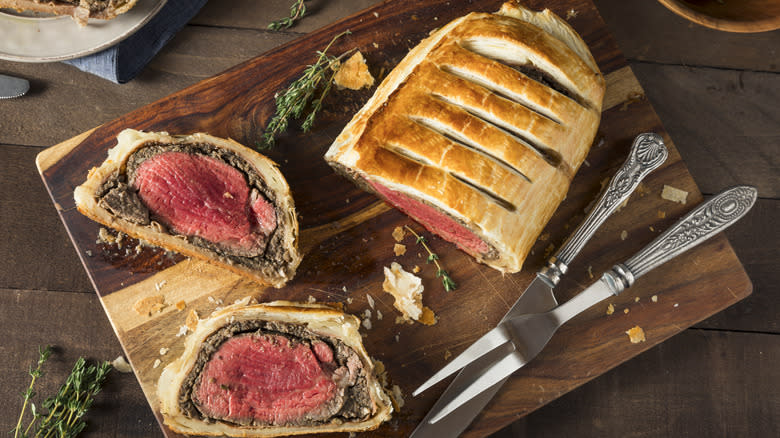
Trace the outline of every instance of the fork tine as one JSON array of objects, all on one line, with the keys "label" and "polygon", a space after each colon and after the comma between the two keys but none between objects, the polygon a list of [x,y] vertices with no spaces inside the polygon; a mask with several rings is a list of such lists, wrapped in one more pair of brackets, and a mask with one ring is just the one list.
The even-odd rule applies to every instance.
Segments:
[{"label": "fork tine", "polygon": [[514,348],[509,339],[510,339],[502,323],[500,325],[488,332],[470,346],[448,364],[432,376],[413,392],[413,396],[416,396],[429,388],[472,362],[497,348],[508,344],[509,347]]},{"label": "fork tine", "polygon": [[516,352],[512,351],[503,358],[495,363],[471,383],[462,391],[438,411],[429,421],[429,423],[435,423],[451,413],[463,404],[467,402],[495,384],[502,381],[515,371],[523,366],[528,362]]}]

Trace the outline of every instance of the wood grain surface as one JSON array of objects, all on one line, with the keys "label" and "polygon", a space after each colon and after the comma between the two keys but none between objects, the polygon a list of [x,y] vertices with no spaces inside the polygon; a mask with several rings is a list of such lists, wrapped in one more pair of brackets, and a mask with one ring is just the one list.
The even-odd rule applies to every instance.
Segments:
[{"label": "wood grain surface", "polygon": [[[204,263],[141,247],[139,255],[130,242],[110,246],[95,242],[99,227],[73,209],[72,191],[91,167],[99,165],[120,129],[162,130],[174,133],[207,132],[253,146],[273,111],[273,95],[301,73],[300,53],[313,53],[344,29],[353,33],[333,46],[334,54],[358,46],[379,79],[430,30],[470,10],[496,10],[496,1],[477,2],[467,9],[449,8],[445,2],[420,4],[412,1],[382,4],[238,66],[39,154],[38,163],[41,173],[152,408],[156,407],[155,383],[166,361],[181,354],[182,344],[177,335],[190,308],[203,317],[219,306],[250,295],[262,301],[276,299],[341,301],[351,313],[361,313],[369,307],[366,295],[374,297],[385,320],[375,319],[365,341],[370,352],[385,363],[392,381],[406,394],[446,361],[491,327],[503,315],[550,252],[575,227],[602,184],[623,160],[634,135],[648,130],[664,133],[641,88],[610,38],[593,5],[587,2],[561,2],[551,8],[563,17],[571,7],[579,11],[571,22],[590,46],[609,83],[600,133],[584,167],[574,180],[569,195],[539,240],[523,272],[508,277],[478,264],[439,239],[430,239],[460,285],[458,292],[443,294],[430,269],[423,271],[426,288],[425,303],[437,313],[440,322],[433,327],[396,325],[391,299],[381,292],[382,268],[395,259],[408,268],[424,262],[410,238],[407,256],[393,258],[391,230],[410,221],[398,212],[377,206],[377,201],[334,174],[319,158],[343,125],[362,104],[369,93],[335,92],[313,131],[305,136],[293,128],[268,155],[278,162],[291,187],[301,219],[301,245],[306,256],[295,281],[282,290],[264,290],[246,279]],[[564,327],[540,356],[513,377],[482,416],[524,415],[751,293],[750,283],[728,244],[722,236],[685,255],[688,262],[662,267],[628,293],[612,300],[618,312],[606,316],[606,306],[595,306]],[[668,136],[671,152],[669,161],[651,176],[625,209],[607,224],[581,256],[582,264],[560,285],[558,298],[565,301],[616,261],[625,259],[702,198]],[[441,391],[441,387],[409,400],[392,421],[375,433],[378,437],[400,431],[410,432]],[[168,307],[147,317],[131,310],[138,300],[160,296]],[[688,205],[664,201],[659,195],[665,183],[690,192]],[[645,329],[648,341],[640,345],[631,344],[624,332],[637,324]],[[186,310],[180,311],[173,304],[186,301]],[[650,295],[661,294],[658,304],[650,301]],[[627,231],[629,239],[621,239],[621,231]],[[170,349],[163,357],[160,348]]]},{"label": "wood grain surface", "polygon": [[[779,32],[739,36],[716,32],[689,24],[654,2],[625,3],[618,0],[595,0],[623,52],[705,197],[734,182],[758,185],[761,197],[751,214],[726,233],[755,284],[754,295],[708,319],[523,418],[504,412],[482,419],[470,436],[483,435],[515,422],[495,436],[681,436],[778,436],[780,427],[774,417],[778,404],[776,362],[780,357],[777,341],[777,259],[778,235],[773,219],[777,216],[776,181],[778,170],[775,156],[778,120],[775,103],[780,83],[775,73]],[[111,360],[121,348],[59,219],[33,166],[36,154],[43,148],[122,115],[374,3],[369,0],[353,0],[341,2],[307,1],[313,13],[290,31],[275,33],[263,30],[270,17],[282,16],[289,7],[287,0],[271,0],[260,7],[251,0],[225,1],[212,0],[133,82],[118,87],[63,64],[21,64],[0,61],[1,72],[30,78],[33,86],[28,97],[0,103],[0,206],[0,255],[4,261],[0,270],[0,369],[5,377],[2,394],[13,405],[0,416],[2,430],[10,430],[18,412],[18,392],[27,384],[26,369],[34,359],[36,345],[55,343],[59,348],[38,388],[42,396],[52,392],[78,355]],[[134,376],[114,372],[88,417],[89,425],[83,436],[158,436],[161,432]],[[764,172],[751,172],[744,159],[762,163]],[[764,160],[755,160],[755,150],[763,154]]]}]

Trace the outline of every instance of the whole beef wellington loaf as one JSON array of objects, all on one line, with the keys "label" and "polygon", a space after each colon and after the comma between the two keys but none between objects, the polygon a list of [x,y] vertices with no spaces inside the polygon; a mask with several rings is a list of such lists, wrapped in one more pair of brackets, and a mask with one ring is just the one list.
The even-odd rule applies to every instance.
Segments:
[{"label": "whole beef wellington loaf", "polygon": [[108,158],[101,166],[90,171],[86,182],[75,189],[74,195],[78,210],[95,221],[161,247],[205,260],[245,275],[260,283],[281,287],[294,276],[301,259],[297,248],[298,226],[294,205],[287,183],[275,164],[266,157],[235,142],[201,133],[183,136],[173,136],[166,133],[148,133],[127,129],[117,135],[118,144],[108,152]]},{"label": "whole beef wellington loaf", "polygon": [[244,301],[213,313],[209,318],[199,321],[198,326],[186,340],[184,354],[164,369],[159,379],[157,391],[164,423],[177,433],[218,436],[264,437],[331,432],[356,432],[374,429],[391,417],[392,404],[375,376],[373,363],[362,345],[362,338],[358,331],[360,321],[355,317],[322,305],[280,301],[264,304],[249,305]]},{"label": "whole beef wellington loaf", "polygon": [[587,46],[568,24],[548,10],[536,13],[512,2],[504,4],[497,13],[470,13],[445,25],[413,48],[380,85],[365,106],[350,121],[325,154],[325,159],[338,171],[447,240],[484,263],[503,272],[519,272],[530,248],[568,191],[569,184],[587,154],[595,136],[600,118],[605,82]]}]

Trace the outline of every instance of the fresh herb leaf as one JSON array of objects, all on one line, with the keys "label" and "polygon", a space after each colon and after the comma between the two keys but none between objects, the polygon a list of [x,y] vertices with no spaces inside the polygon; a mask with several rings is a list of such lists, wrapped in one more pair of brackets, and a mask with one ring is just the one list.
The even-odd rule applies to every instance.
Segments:
[{"label": "fresh herb leaf", "polygon": [[439,256],[430,249],[425,238],[417,233],[407,225],[403,226],[416,238],[416,243],[421,244],[428,254],[427,263],[433,262],[437,268],[437,272],[436,274],[437,278],[441,278],[445,291],[449,292],[454,290],[457,288],[457,284],[452,279],[447,272],[441,266],[439,262]]},{"label": "fresh herb leaf", "polygon": [[290,16],[277,20],[273,22],[268,25],[268,29],[277,31],[283,28],[287,29],[291,27],[296,21],[303,17],[306,13],[306,7],[303,0],[297,0],[291,5],[290,12]]},{"label": "fresh herb leaf", "polygon": [[[39,417],[35,405],[29,401],[34,397],[35,393],[33,389],[36,380],[43,375],[42,366],[48,359],[51,354],[52,350],[51,346],[47,346],[42,349],[39,346],[39,355],[36,369],[34,370],[30,369],[29,374],[31,377],[31,381],[27,389],[22,393],[24,398],[22,409],[16,426],[14,429],[14,438],[18,437],[21,431],[21,427],[27,405],[31,403],[31,411],[34,419]],[[27,436],[28,427],[26,431],[22,433],[22,436]]]},{"label": "fresh herb leaf", "polygon": [[[22,437],[46,438],[51,437],[75,437],[85,428],[86,424],[82,418],[93,404],[95,395],[100,391],[105,380],[112,367],[109,362],[93,365],[88,364],[84,358],[78,358],[70,374],[54,396],[47,398],[41,405],[47,412],[39,412],[34,404],[30,401],[32,418],[23,433],[20,428],[24,417],[26,405],[34,394],[31,390],[37,378],[42,375],[41,367],[48,358],[51,352],[51,348],[47,347],[43,350],[39,350],[38,368],[30,373],[33,379],[28,390],[24,393],[25,401],[15,431],[14,438],[18,437],[20,433]],[[32,430],[36,430],[34,434],[30,434]]]},{"label": "fresh herb leaf", "polygon": [[287,130],[290,119],[300,119],[321,83],[325,82],[325,88],[313,102],[309,113],[304,120],[302,126],[303,132],[308,132],[313,125],[317,113],[321,110],[323,101],[330,90],[333,78],[340,65],[340,60],[352,50],[348,51],[337,57],[329,56],[326,52],[338,38],[352,33],[347,29],[333,38],[323,51],[317,51],[318,58],[315,63],[307,66],[300,77],[291,83],[287,89],[275,95],[276,110],[275,114],[269,122],[262,136],[262,141],[257,144],[259,148],[266,149],[274,146],[276,136]]}]

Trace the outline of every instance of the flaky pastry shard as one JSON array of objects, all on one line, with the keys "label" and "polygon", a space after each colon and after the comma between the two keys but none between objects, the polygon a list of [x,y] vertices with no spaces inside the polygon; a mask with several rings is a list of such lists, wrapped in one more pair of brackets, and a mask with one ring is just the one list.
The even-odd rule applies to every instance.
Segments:
[{"label": "flaky pastry shard", "polygon": [[503,272],[519,272],[533,243],[567,193],[570,181],[587,155],[599,125],[605,82],[585,43],[567,23],[549,11],[533,12],[514,2],[506,2],[497,13],[471,13],[450,22],[416,45],[379,86],[375,93],[343,130],[324,156],[330,165],[365,189],[375,193],[445,239],[453,242],[479,261]]}]

